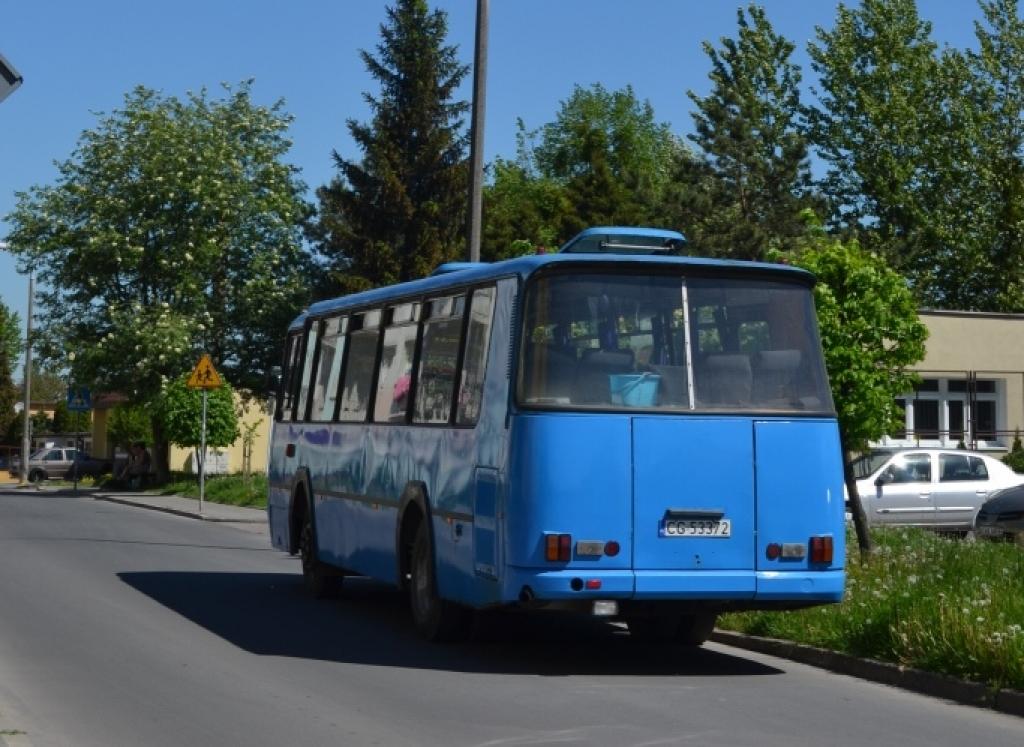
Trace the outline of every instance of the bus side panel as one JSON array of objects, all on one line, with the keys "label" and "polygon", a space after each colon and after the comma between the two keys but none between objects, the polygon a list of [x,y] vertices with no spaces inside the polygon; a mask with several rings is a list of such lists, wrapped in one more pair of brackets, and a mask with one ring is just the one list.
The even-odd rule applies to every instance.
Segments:
[{"label": "bus side panel", "polygon": [[[835,421],[763,421],[755,423],[757,497],[757,551],[758,587],[756,599],[814,599],[822,601],[838,601],[842,598],[845,552],[843,473],[838,427]],[[809,546],[811,537],[831,536],[833,547],[833,561],[828,564],[811,563]],[[805,557],[768,559],[766,546],[770,543],[801,545],[806,549]]]},{"label": "bus side panel", "polygon": [[[513,422],[507,494],[507,513],[504,543],[506,572],[503,596],[506,601],[518,599],[524,579],[532,573],[573,570],[582,575],[588,571],[629,570],[632,555],[631,496],[631,437],[630,420],[620,416],[558,414],[517,415]],[[552,562],[545,559],[544,535],[549,533],[568,533],[572,535],[573,553],[569,562]],[[622,548],[616,556],[581,556],[577,551],[578,541],[604,542],[616,540]],[[571,595],[568,575],[560,583],[562,587],[550,591]]]},{"label": "bus side panel", "polygon": [[269,530],[273,547],[285,551],[297,549],[290,546],[289,521],[291,505],[294,470],[289,470],[289,461],[284,454],[291,424],[274,422],[268,466],[268,504],[267,509]]},{"label": "bus side panel", "polygon": [[[456,443],[467,442],[458,458],[458,470],[469,469],[464,474],[468,482],[453,496],[445,492],[431,492],[432,506],[442,513],[441,520],[434,522],[439,592],[445,598],[476,607],[492,605],[501,601],[501,587],[497,577],[501,572],[501,537],[503,521],[502,513],[509,435],[506,423],[509,393],[509,359],[512,322],[518,284],[514,278],[498,281],[478,423],[472,428],[455,428]],[[489,558],[492,552],[496,553],[495,574],[481,573],[478,565],[478,552]],[[489,531],[495,534],[496,544],[490,544]]]}]

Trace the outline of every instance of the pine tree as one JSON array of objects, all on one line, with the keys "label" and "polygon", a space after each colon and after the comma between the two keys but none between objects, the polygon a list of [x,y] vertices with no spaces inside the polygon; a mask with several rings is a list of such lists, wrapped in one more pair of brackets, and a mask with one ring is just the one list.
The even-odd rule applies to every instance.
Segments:
[{"label": "pine tree", "polygon": [[693,114],[696,132],[689,137],[707,154],[715,188],[708,195],[714,207],[707,215],[702,229],[704,250],[716,255],[759,260],[770,243],[788,245],[805,232],[801,212],[812,204],[809,198],[810,176],[807,139],[803,127],[799,94],[800,68],[789,61],[795,45],[775,32],[762,9],[754,5],[737,11],[738,32],[736,38],[723,38],[719,49],[706,42],[702,45],[711,61],[712,92],[704,98],[688,92],[698,110]]},{"label": "pine tree", "polygon": [[332,183],[319,189],[320,221],[314,232],[329,268],[329,285],[323,293],[350,292],[425,276],[441,263],[458,257],[464,249],[467,170],[465,160],[466,138],[462,131],[466,103],[451,100],[469,68],[456,60],[456,47],[443,45],[447,32],[447,14],[429,10],[426,0],[400,0],[388,10],[376,56],[360,51],[368,71],[380,84],[380,96],[364,95],[373,113],[369,124],[348,120],[348,129],[364,156],[359,161],[347,159],[335,151],[334,160],[340,174]]}]

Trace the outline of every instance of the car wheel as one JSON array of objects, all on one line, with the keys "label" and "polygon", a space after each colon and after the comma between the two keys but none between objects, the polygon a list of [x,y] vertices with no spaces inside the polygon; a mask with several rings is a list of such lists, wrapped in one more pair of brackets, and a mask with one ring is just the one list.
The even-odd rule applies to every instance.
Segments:
[{"label": "car wheel", "polygon": [[29,482],[36,483],[40,482],[46,479],[46,474],[43,470],[39,469],[35,469],[30,471],[28,478]]},{"label": "car wheel", "polygon": [[307,511],[300,536],[300,555],[304,582],[313,597],[318,599],[336,597],[340,591],[343,577],[335,570],[318,559],[316,539],[311,517]]},{"label": "car wheel", "polygon": [[409,584],[410,604],[414,623],[418,631],[428,641],[447,642],[465,639],[469,634],[472,622],[472,614],[467,608],[440,598],[437,589],[433,550],[427,524],[424,520],[418,527],[412,549]]}]

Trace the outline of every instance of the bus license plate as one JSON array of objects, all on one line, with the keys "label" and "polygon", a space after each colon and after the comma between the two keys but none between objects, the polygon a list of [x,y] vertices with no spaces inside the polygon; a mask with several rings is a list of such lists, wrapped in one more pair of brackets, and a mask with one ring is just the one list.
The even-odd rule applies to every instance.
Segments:
[{"label": "bus license plate", "polygon": [[712,520],[708,519],[664,519],[660,522],[659,531],[659,537],[690,537],[727,538],[731,536],[731,520],[727,519]]}]

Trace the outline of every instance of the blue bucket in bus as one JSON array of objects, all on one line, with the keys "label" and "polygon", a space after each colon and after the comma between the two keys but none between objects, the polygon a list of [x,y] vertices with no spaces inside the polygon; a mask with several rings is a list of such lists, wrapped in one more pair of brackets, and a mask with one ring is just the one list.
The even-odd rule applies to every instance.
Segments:
[{"label": "blue bucket in bus", "polygon": [[609,375],[609,379],[611,400],[613,404],[631,407],[652,407],[657,405],[657,396],[661,375],[650,373],[642,373],[640,374],[615,374]]}]

